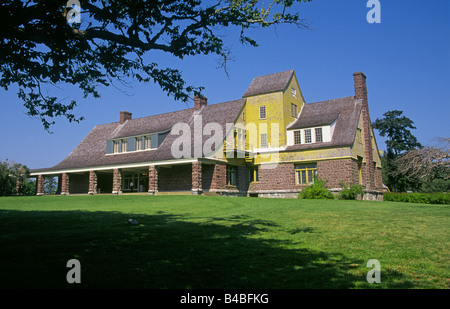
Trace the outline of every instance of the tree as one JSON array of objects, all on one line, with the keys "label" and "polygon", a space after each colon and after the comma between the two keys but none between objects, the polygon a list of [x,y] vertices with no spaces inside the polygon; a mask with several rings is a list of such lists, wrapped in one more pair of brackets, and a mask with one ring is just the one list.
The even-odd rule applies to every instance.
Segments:
[{"label": "tree", "polygon": [[7,161],[0,162],[0,196],[19,195],[23,195],[23,188],[24,182],[28,176],[29,172],[28,168],[24,165],[17,163],[11,163]]},{"label": "tree", "polygon": [[285,23],[307,28],[305,23],[294,10],[294,4],[312,0],[273,0],[269,2],[253,0],[219,0],[211,1],[191,0],[162,0],[158,1],[132,0],[33,0],[27,1],[5,0],[0,3],[0,86],[7,90],[12,85],[19,85],[18,96],[22,99],[28,115],[39,118],[47,131],[54,122],[54,118],[60,116],[79,123],[84,118],[76,116],[73,111],[77,103],[74,99],[69,102],[45,92],[43,86],[75,85],[87,96],[99,97],[98,85],[110,86],[113,81],[131,79],[141,82],[154,81],[166,92],[177,100],[187,101],[193,93],[199,95],[203,87],[187,86],[179,69],[161,67],[154,61],[147,60],[155,55],[149,52],[164,52],[181,59],[187,56],[214,54],[220,56],[225,69],[231,54],[224,42],[220,29],[237,26],[240,30],[239,38],[241,43],[257,46],[257,42],[246,34],[248,29],[254,27],[267,27]]},{"label": "tree", "polygon": [[396,110],[390,111],[383,114],[384,118],[377,118],[373,123],[373,128],[379,130],[380,136],[389,138],[386,140],[387,152],[393,153],[395,157],[407,151],[421,146],[416,137],[411,132],[409,129],[416,129],[412,120],[405,116],[402,116],[403,112]]},{"label": "tree", "polygon": [[373,123],[373,128],[379,130],[380,135],[387,138],[386,142],[387,150],[382,158],[383,170],[383,182],[392,190],[397,191],[416,190],[420,187],[420,183],[412,176],[408,177],[404,174],[398,171],[398,163],[396,160],[399,156],[410,150],[422,147],[415,136],[411,133],[410,129],[416,129],[412,120],[405,116],[404,116],[402,111],[394,110],[383,114],[383,118],[377,118]]},{"label": "tree", "polygon": [[436,138],[440,143],[436,146],[428,146],[411,150],[400,156],[397,160],[398,166],[397,173],[406,175],[419,179],[423,184],[423,190],[428,191],[448,191],[450,188],[450,156],[449,152],[450,140],[449,138]]}]

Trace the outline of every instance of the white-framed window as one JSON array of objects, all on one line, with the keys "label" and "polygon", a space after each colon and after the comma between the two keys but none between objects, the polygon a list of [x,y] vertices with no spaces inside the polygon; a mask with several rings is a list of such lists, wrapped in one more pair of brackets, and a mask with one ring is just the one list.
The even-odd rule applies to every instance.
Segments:
[{"label": "white-framed window", "polygon": [[122,141],[122,145],[121,145],[122,147],[121,152],[127,152],[127,140],[125,139],[120,140]]},{"label": "white-framed window", "polygon": [[298,131],[294,131],[294,144],[301,144],[301,130],[296,130]]},{"label": "white-framed window", "polygon": [[312,141],[311,133],[311,129],[306,129],[304,130],[305,138],[305,144],[307,143],[311,143]]},{"label": "white-framed window", "polygon": [[260,106],[259,109],[260,119],[266,119],[267,114],[266,113],[266,106]]},{"label": "white-framed window", "polygon": [[136,140],[136,150],[142,150],[142,138],[140,137],[136,137],[135,142]]},{"label": "white-framed window", "polygon": [[113,153],[119,153],[119,142],[120,141],[117,140],[113,141]]},{"label": "white-framed window", "polygon": [[267,148],[267,134],[260,134],[260,147],[263,148]]},{"label": "white-framed window", "polygon": [[150,149],[151,147],[151,138],[150,136],[146,136],[145,139],[145,149]]},{"label": "white-framed window", "polygon": [[293,87],[291,87],[291,92],[292,96],[294,96],[295,98],[296,94],[296,89]]}]

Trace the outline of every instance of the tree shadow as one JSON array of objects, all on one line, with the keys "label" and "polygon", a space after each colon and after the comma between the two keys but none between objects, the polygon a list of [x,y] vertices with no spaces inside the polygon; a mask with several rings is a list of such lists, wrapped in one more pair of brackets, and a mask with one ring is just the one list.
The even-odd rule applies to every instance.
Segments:
[{"label": "tree shadow", "polygon": [[[99,288],[210,289],[240,289],[244,288],[263,289],[353,288],[356,282],[366,281],[365,277],[353,275],[350,271],[355,263],[362,264],[362,261],[352,261],[343,255],[312,251],[307,249],[286,249],[288,242],[264,237],[252,237],[275,225],[272,221],[254,220],[250,217],[207,218],[201,222],[191,222],[182,216],[159,212],[155,215],[137,214],[132,215],[118,212],[58,211],[29,211],[1,210],[0,215],[0,245],[2,252],[0,263],[1,287],[6,288]],[[68,284],[66,280],[67,269],[66,264],[69,259],[79,259],[81,266],[81,284]],[[291,233],[315,233],[311,227],[293,229]],[[136,220],[138,224],[128,224],[130,218]]]}]

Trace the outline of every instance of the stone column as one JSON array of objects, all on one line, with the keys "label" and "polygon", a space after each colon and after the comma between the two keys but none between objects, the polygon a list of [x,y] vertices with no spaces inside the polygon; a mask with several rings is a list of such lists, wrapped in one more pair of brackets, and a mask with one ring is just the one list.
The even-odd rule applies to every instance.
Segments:
[{"label": "stone column", "polygon": [[216,163],[214,167],[213,175],[211,183],[211,190],[216,190],[225,189],[226,183],[226,176],[227,178],[226,169],[226,164]]},{"label": "stone column", "polygon": [[88,194],[91,195],[96,194],[97,192],[97,183],[98,181],[97,172],[96,172],[92,170],[89,173],[89,190]]},{"label": "stone column", "polygon": [[202,194],[202,166],[201,162],[197,161],[192,163],[192,194],[194,195],[198,195]]},{"label": "stone column", "polygon": [[38,175],[37,177],[36,184],[37,188],[36,189],[36,195],[40,196],[45,194],[44,183],[44,177],[42,175]]},{"label": "stone column", "polygon": [[70,183],[70,179],[68,174],[67,173],[63,173],[61,179],[61,195],[68,195],[70,191],[69,192]]},{"label": "stone column", "polygon": [[113,174],[113,183],[112,194],[121,194],[122,192],[122,178],[121,171],[118,169],[114,169]]},{"label": "stone column", "polygon": [[156,195],[158,191],[158,171],[155,165],[150,165],[149,168],[149,174],[148,172],[149,181],[148,194],[151,195]]}]

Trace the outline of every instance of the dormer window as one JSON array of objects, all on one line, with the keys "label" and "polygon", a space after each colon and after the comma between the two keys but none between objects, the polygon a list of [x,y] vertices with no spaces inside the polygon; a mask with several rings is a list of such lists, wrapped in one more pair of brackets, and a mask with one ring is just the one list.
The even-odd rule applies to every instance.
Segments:
[{"label": "dormer window", "polygon": [[311,130],[312,129],[306,129],[304,130],[305,138],[305,144],[310,143],[312,143]]},{"label": "dormer window", "polygon": [[322,142],[323,140],[322,128],[315,128],[315,140],[316,144],[318,142]]},{"label": "dormer window", "polygon": [[299,130],[295,131],[294,132],[294,144],[301,144],[301,131]]}]

